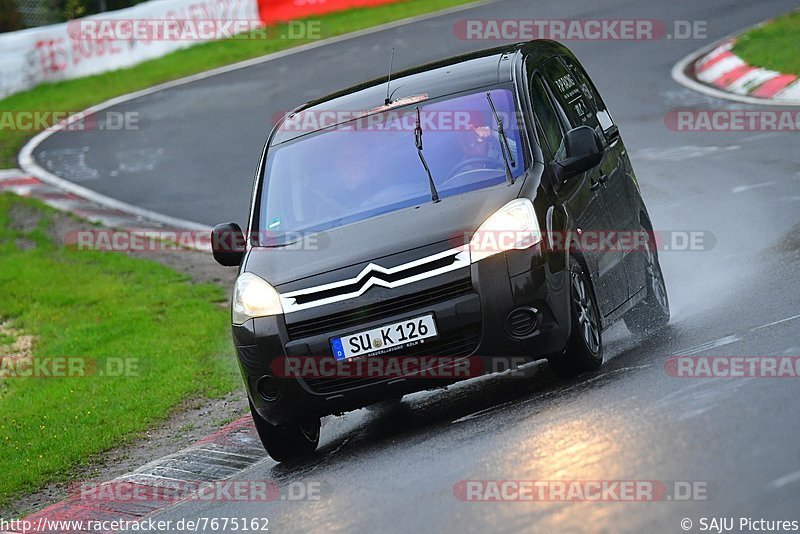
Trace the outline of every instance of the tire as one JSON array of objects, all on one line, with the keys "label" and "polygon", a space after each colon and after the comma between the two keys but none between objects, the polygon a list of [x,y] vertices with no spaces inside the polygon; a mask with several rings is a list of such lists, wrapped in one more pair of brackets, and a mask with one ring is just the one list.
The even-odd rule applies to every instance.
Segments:
[{"label": "tire", "polygon": [[314,452],[318,446],[320,434],[320,418],[309,418],[304,421],[284,424],[279,426],[273,425],[264,420],[256,411],[250,402],[250,410],[258,434],[263,446],[271,458],[278,462],[285,462],[308,455]]},{"label": "tire", "polygon": [[[663,328],[668,324],[670,317],[669,301],[657,252],[657,247],[651,238],[646,240],[644,253],[647,259],[646,270],[646,284],[647,296],[624,316],[624,321],[629,331],[637,337],[642,337],[655,332]],[[643,228],[649,236],[653,234]]]},{"label": "tire", "polygon": [[550,367],[557,376],[564,378],[570,378],[601,367],[603,360],[603,353],[602,334],[599,309],[592,284],[587,274],[577,259],[570,257],[570,287],[571,333],[565,349],[562,353],[549,358]]}]

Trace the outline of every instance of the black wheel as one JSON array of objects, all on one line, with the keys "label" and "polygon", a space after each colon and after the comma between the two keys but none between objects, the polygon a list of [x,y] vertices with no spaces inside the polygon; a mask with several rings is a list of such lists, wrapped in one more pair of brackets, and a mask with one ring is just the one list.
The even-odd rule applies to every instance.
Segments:
[{"label": "black wheel", "polygon": [[272,458],[278,462],[283,462],[298,458],[312,453],[318,446],[320,434],[320,418],[309,418],[303,421],[276,426],[265,421],[256,411],[251,402],[250,409],[258,435],[265,449]]},{"label": "black wheel", "polygon": [[566,348],[562,353],[549,358],[550,365],[555,374],[564,378],[576,376],[585,372],[598,369],[602,365],[603,357],[602,335],[599,309],[590,279],[576,259],[570,257],[570,270],[571,332]]},{"label": "black wheel", "polygon": [[637,336],[644,336],[659,330],[668,324],[670,317],[670,311],[668,297],[657,253],[656,246],[652,239],[648,238],[645,243],[643,252],[646,256],[646,286],[647,296],[624,316],[624,322],[631,333]]}]

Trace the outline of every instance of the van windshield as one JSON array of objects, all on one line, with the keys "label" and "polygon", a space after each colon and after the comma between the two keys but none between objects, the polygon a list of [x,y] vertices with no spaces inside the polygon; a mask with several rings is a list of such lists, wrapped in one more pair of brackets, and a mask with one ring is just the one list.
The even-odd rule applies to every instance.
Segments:
[{"label": "van windshield", "polygon": [[[270,148],[262,188],[260,223],[262,245],[277,245],[295,240],[289,236],[321,231],[408,207],[432,201],[428,175],[420,159],[415,141],[415,129],[422,128],[423,152],[440,199],[502,183],[507,179],[506,158],[513,178],[522,174],[524,166],[520,135],[512,90],[494,89],[449,98],[398,107],[371,114],[352,113],[353,120]],[[317,112],[307,110],[287,120],[280,128],[317,130],[327,119],[332,123],[341,122],[342,112]],[[505,143],[490,104],[490,99],[503,123],[509,158],[502,155]]]}]

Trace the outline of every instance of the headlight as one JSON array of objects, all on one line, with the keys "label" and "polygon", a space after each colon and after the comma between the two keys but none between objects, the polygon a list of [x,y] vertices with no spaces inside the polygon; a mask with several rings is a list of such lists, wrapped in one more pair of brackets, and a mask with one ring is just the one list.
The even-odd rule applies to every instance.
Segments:
[{"label": "headlight", "polygon": [[268,282],[251,273],[243,273],[237,279],[235,285],[232,306],[232,320],[234,324],[240,325],[252,318],[279,315],[283,313],[279,294]]},{"label": "headlight", "polygon": [[529,248],[542,240],[540,229],[532,202],[526,198],[513,200],[501,208],[487,219],[473,235],[470,242],[470,258],[473,263],[502,252]]}]

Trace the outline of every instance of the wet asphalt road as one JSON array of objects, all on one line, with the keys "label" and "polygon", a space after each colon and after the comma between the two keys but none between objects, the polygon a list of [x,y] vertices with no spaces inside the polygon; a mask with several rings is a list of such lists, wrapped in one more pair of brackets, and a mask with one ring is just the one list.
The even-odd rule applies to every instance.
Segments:
[{"label": "wet asphalt road", "polygon": [[[454,39],[451,25],[460,18],[636,18],[708,21],[708,40],[569,43],[594,79],[621,128],[657,230],[701,230],[713,233],[715,244],[709,251],[662,252],[661,259],[674,312],[670,328],[654,338],[636,342],[620,324],[605,333],[607,362],[600,372],[559,384],[542,363],[528,366],[525,378],[496,375],[465,382],[448,389],[411,395],[398,405],[325,419],[319,451],[310,461],[280,466],[268,459],[237,476],[241,479],[320,483],[320,500],[270,503],[185,503],[158,515],[165,519],[208,517],[268,517],[271,532],[320,530],[365,531],[640,531],[681,532],[680,519],[691,518],[698,533],[702,517],[741,517],[800,520],[800,416],[798,412],[800,378],[699,379],[670,377],[664,363],[672,355],[800,355],[800,240],[800,162],[797,133],[679,133],[666,129],[663,116],[672,108],[735,109],[750,107],[709,98],[679,86],[669,78],[670,68],[686,54],[737,30],[797,6],[791,0],[754,3],[744,0],[693,2],[531,2],[508,0],[346,41],[145,97],[114,109],[139,111],[141,131],[69,133],[53,136],[38,149],[36,159],[57,173],[107,195],[167,214],[209,224],[246,218],[253,171],[273,113],[355,82],[384,74],[390,47],[396,47],[398,68],[487,45]],[[707,481],[712,498],[704,501],[639,503],[470,503],[455,498],[453,488],[459,481],[484,479]]]}]

